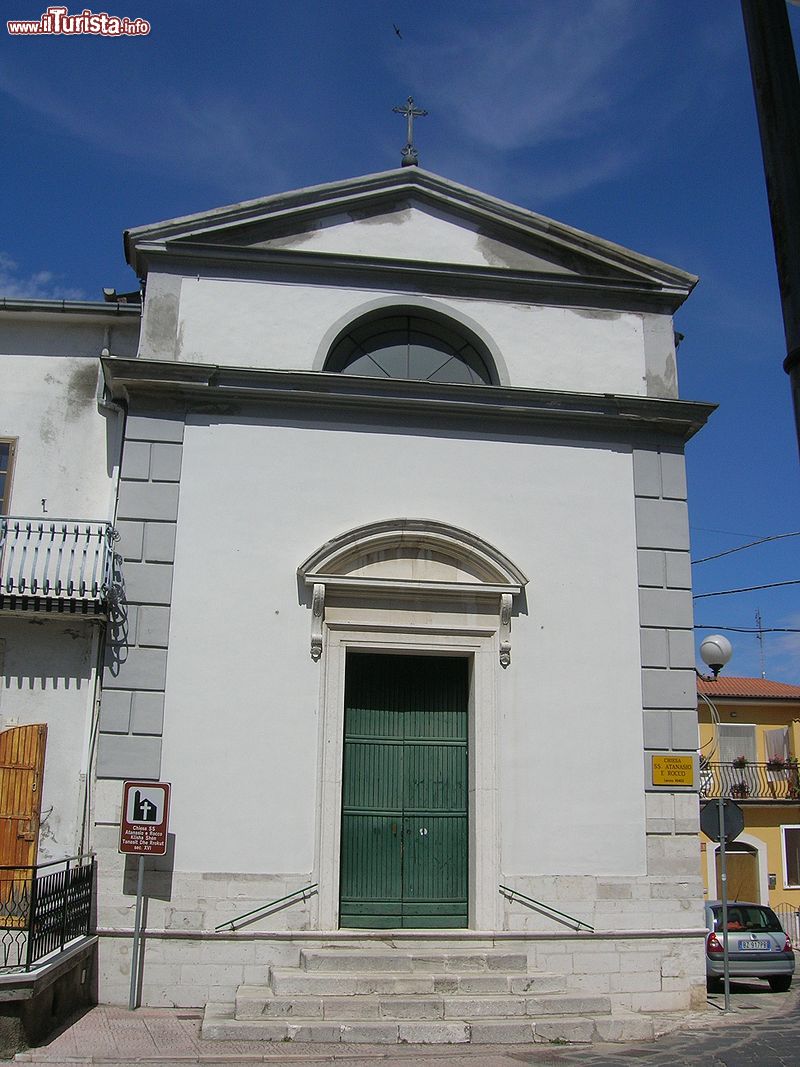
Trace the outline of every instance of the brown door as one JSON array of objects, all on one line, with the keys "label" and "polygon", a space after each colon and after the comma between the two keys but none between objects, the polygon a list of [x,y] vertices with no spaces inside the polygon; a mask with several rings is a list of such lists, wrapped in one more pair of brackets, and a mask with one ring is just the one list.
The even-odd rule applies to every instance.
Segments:
[{"label": "brown door", "polygon": [[[728,899],[733,900],[761,903],[759,886],[758,859],[755,851],[745,846],[734,847],[728,846],[727,853]],[[717,850],[716,860],[717,874],[717,886],[721,887],[721,875],[719,850]]]},{"label": "brown door", "polygon": [[[12,728],[0,732],[0,867],[32,867],[36,864],[47,729],[44,723]],[[0,871],[0,910],[10,919],[9,908],[25,889],[30,877],[24,872]]]}]

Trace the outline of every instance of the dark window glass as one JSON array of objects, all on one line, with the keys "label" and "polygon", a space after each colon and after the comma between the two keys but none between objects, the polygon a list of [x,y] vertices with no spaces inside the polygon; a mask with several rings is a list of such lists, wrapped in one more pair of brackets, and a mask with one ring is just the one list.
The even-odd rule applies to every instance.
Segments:
[{"label": "dark window glass", "polygon": [[[782,930],[781,924],[773,911],[765,906],[748,905],[735,902],[728,906],[728,930],[733,933],[739,930],[752,931],[778,932]],[[715,906],[713,910],[715,919],[715,929],[720,929],[722,921],[722,908]]]},{"label": "dark window glass", "polygon": [[484,360],[474,346],[449,326],[436,320],[410,315],[394,315],[357,324],[337,342],[327,361],[326,370],[353,375],[455,384],[491,384],[491,376]]},{"label": "dark window glass", "polygon": [[0,440],[0,514],[8,514],[12,467],[16,442],[13,440]]},{"label": "dark window glass", "polygon": [[800,827],[784,827],[783,831],[786,868],[786,886],[800,886]]}]

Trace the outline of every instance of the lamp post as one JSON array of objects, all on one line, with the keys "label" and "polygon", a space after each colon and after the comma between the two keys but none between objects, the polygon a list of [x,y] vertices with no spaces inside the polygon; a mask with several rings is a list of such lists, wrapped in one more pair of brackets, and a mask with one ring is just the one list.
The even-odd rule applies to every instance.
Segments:
[{"label": "lamp post", "polygon": [[[726,851],[725,804],[720,789],[717,799],[719,830],[720,864],[720,894],[722,910],[724,1006],[724,1013],[730,1012],[730,985],[728,931],[727,857]],[[713,673],[713,680],[716,680],[721,670],[730,661],[733,649],[730,642],[723,635],[714,634],[704,639],[700,646],[700,656]],[[719,724],[719,713],[712,701],[702,694],[703,698],[712,710],[712,723]]]}]

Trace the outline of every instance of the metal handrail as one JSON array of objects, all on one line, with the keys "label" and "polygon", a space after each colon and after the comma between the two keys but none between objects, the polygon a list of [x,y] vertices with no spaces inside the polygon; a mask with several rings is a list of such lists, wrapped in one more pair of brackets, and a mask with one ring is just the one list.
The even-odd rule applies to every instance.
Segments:
[{"label": "metal handrail", "polygon": [[787,802],[800,802],[800,771],[797,760],[753,761],[737,759],[730,761],[702,761],[700,769],[700,798],[728,797],[736,800],[757,800]]},{"label": "metal handrail", "polygon": [[4,515],[0,517],[0,596],[67,600],[106,606],[112,597],[114,587],[113,544],[117,534],[110,522],[99,520],[47,519]]},{"label": "metal handrail", "polygon": [[3,865],[0,869],[0,972],[30,971],[34,964],[46,957],[60,954],[76,938],[89,935],[92,931],[93,914],[92,907],[95,878],[95,859],[93,854],[84,854],[33,866]]},{"label": "metal handrail", "polygon": [[309,885],[263,905],[215,927],[215,933],[228,927],[232,932],[246,919],[250,917],[267,911],[276,905],[300,896],[305,900],[306,894],[319,887],[317,882]]},{"label": "metal handrail", "polygon": [[520,898],[524,903],[539,911],[546,916],[569,926],[577,932],[582,928],[594,933],[594,927],[572,916],[562,912],[542,902],[536,900],[516,890],[501,884],[498,889],[506,895]]}]

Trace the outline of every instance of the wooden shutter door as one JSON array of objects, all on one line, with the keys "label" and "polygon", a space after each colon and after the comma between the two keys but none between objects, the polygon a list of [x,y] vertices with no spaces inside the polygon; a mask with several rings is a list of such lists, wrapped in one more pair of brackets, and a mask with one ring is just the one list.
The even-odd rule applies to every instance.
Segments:
[{"label": "wooden shutter door", "polygon": [[467,721],[468,665],[466,659],[354,653],[348,657],[346,679],[340,901],[341,926],[384,928],[397,927],[464,927],[467,922]]},{"label": "wooden shutter door", "polygon": [[43,723],[28,726],[16,727],[0,732],[0,866],[34,866],[36,862],[47,729]]}]

